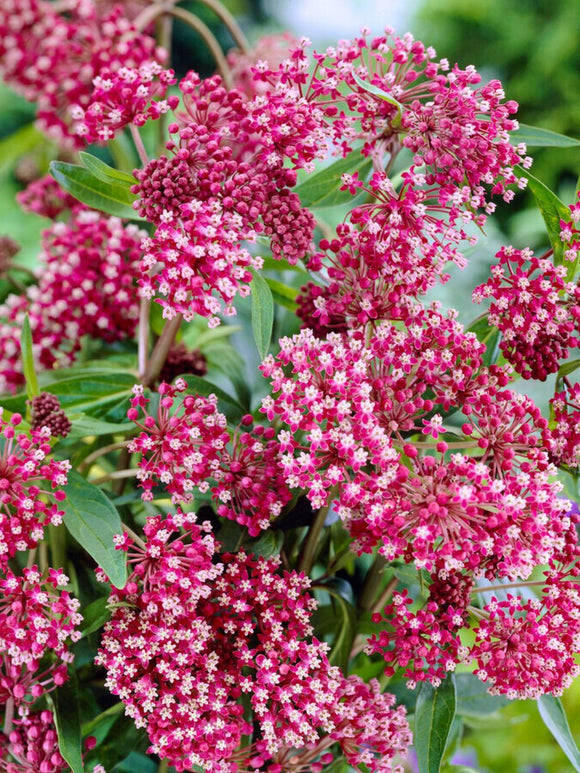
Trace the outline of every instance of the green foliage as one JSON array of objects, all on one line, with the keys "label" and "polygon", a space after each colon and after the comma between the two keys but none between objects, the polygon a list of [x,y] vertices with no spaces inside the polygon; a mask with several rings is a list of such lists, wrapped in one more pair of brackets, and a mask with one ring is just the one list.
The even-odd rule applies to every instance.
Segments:
[{"label": "green foliage", "polygon": [[75,675],[72,671],[68,682],[57,688],[53,694],[54,714],[58,737],[60,753],[71,768],[72,773],[83,773],[83,764],[81,746],[81,735],[78,693],[78,683]]},{"label": "green foliage", "polygon": [[252,326],[254,335],[254,339],[261,359],[265,358],[268,352],[272,335],[274,315],[274,302],[270,288],[266,280],[259,273],[254,273],[251,285],[252,299]]},{"label": "green foliage", "polygon": [[68,475],[68,484],[66,488],[66,498],[62,504],[64,512],[64,522],[67,529],[103,570],[115,587],[123,588],[127,581],[126,554],[122,551],[116,550],[113,540],[114,536],[122,533],[121,520],[115,507],[100,489],[88,482],[76,470],[71,470]]},{"label": "green foliage", "polygon": [[58,161],[52,162],[50,168],[52,175],[57,182],[74,197],[89,207],[114,216],[135,220],[141,219],[132,206],[136,198],[131,192],[129,182],[122,179],[114,180],[107,178],[101,170],[98,177],[92,170],[92,166],[98,166],[95,161],[90,169],[86,167]]},{"label": "green foliage", "polygon": [[454,675],[450,674],[441,684],[438,688],[434,688],[429,682],[423,682],[420,687],[415,712],[415,721],[414,742],[419,768],[419,773],[439,773],[451,730],[456,711],[456,692]]},{"label": "green foliage", "polygon": [[549,695],[543,695],[537,701],[540,714],[544,722],[566,755],[576,771],[580,771],[580,752],[572,735],[563,705],[559,698]]}]

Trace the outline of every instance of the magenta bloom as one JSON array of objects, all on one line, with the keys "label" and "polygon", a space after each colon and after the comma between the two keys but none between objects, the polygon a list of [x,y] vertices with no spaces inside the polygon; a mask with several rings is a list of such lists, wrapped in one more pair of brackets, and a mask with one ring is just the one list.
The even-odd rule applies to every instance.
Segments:
[{"label": "magenta bloom", "polygon": [[29,438],[25,433],[17,434],[16,429],[22,419],[19,414],[13,414],[9,421],[3,420],[0,408],[0,430],[5,441],[0,458],[0,564],[5,570],[9,559],[15,556],[17,552],[33,548],[43,536],[44,526],[48,524],[59,525],[62,521],[63,513],[57,504],[66,497],[62,488],[67,484],[67,473],[70,468],[69,461],[57,461],[49,458],[51,447],[49,442],[50,432],[47,428],[32,431]]}]

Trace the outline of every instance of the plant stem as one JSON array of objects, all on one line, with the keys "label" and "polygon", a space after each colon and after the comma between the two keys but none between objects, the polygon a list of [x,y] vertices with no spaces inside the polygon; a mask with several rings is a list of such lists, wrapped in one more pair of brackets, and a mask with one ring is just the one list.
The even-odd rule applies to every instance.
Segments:
[{"label": "plant stem", "polygon": [[64,568],[66,556],[66,530],[61,526],[57,526],[49,525],[47,528],[47,539],[50,546],[51,562],[52,560],[51,566],[56,567]]},{"label": "plant stem", "polygon": [[182,21],[199,34],[210,51],[215,61],[218,70],[228,90],[233,88],[233,80],[231,72],[225,56],[218,41],[207,25],[197,17],[182,8],[169,7],[164,12]]},{"label": "plant stem", "polygon": [[90,454],[82,461],[78,468],[79,473],[81,473],[90,467],[92,463],[102,456],[107,454],[107,453],[127,447],[130,441],[128,439],[123,441],[115,442],[102,447]]},{"label": "plant stem", "polygon": [[245,35],[232,14],[219,0],[198,0],[203,4],[212,9],[228,29],[232,37],[242,51],[247,54],[251,51],[249,44]]},{"label": "plant stem", "polygon": [[5,716],[3,730],[4,735],[7,736],[11,733],[12,729],[12,725],[14,716],[14,699],[11,695],[7,700],[5,706]]},{"label": "plant stem", "polygon": [[168,769],[168,764],[167,760],[161,760],[160,764],[159,765],[157,773],[167,773]]},{"label": "plant stem", "polygon": [[140,160],[143,167],[147,166],[149,162],[149,158],[142,139],[138,129],[135,125],[131,124],[130,127],[130,131]]},{"label": "plant stem", "polygon": [[328,493],[328,504],[320,509],[311,524],[301,550],[301,554],[298,562],[297,569],[298,572],[304,572],[307,576],[312,568],[314,560],[319,537],[323,529],[325,521],[337,492],[337,488],[335,487]]},{"label": "plant stem", "polygon": [[503,590],[512,588],[542,586],[546,584],[544,580],[540,580],[536,581],[517,582],[506,584],[500,584],[483,587],[472,588],[471,595],[474,595],[479,593],[499,590]]},{"label": "plant stem", "polygon": [[167,322],[156,344],[142,378],[142,382],[144,386],[152,386],[158,378],[172,346],[182,321],[182,315],[178,314]]},{"label": "plant stem", "polygon": [[94,485],[99,485],[106,482],[123,479],[127,478],[136,477],[139,472],[139,468],[131,468],[129,469],[123,469],[117,470],[95,479],[90,482]]},{"label": "plant stem", "polygon": [[386,565],[386,561],[382,555],[377,554],[365,580],[358,603],[359,608],[363,610],[369,610],[373,607],[381,582],[383,573]]},{"label": "plant stem", "polygon": [[147,368],[149,340],[149,325],[151,302],[150,298],[142,297],[140,300],[140,304],[138,328],[138,371],[141,379],[143,378]]}]

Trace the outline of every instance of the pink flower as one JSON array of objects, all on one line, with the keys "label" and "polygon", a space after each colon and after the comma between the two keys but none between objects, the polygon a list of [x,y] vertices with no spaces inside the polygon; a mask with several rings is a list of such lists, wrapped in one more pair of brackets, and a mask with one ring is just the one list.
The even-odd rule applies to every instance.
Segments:
[{"label": "pink flower", "polygon": [[567,579],[555,570],[549,575],[541,600],[526,600],[519,596],[509,595],[506,601],[492,601],[484,609],[488,616],[480,622],[475,643],[470,654],[477,661],[478,669],[476,673],[481,680],[490,683],[490,693],[504,694],[511,699],[535,698],[547,693],[561,695],[580,672],[575,655],[580,649],[580,586],[577,580]]},{"label": "pink flower", "polygon": [[556,393],[550,403],[554,412],[554,427],[545,426],[543,436],[544,445],[548,448],[550,455],[558,465],[564,464],[572,468],[580,467],[580,384],[575,383],[563,391]]},{"label": "pink flower", "polygon": [[566,269],[564,265],[556,266],[547,258],[538,258],[528,249],[520,251],[510,246],[497,252],[498,264],[492,268],[492,274],[486,283],[476,288],[473,295],[474,302],[481,302],[488,297],[492,299],[488,320],[504,334],[500,347],[506,358],[523,378],[545,380],[549,373],[557,372],[561,360],[568,358],[569,348],[580,346],[580,287],[566,280]]},{"label": "pink flower", "polygon": [[55,727],[52,713],[48,710],[28,714],[14,721],[13,728],[7,737],[2,737],[2,747],[0,763],[0,768],[7,773],[62,773],[66,768],[66,763],[59,751],[57,732]]},{"label": "pink flower", "polygon": [[70,115],[70,108],[78,106],[83,110],[90,104],[94,78],[102,71],[113,72],[123,67],[129,68],[138,67],[152,59],[163,60],[163,52],[156,49],[153,38],[138,32],[124,16],[120,5],[101,17],[95,5],[77,0],[67,5],[67,16],[56,13],[51,3],[40,0],[8,0],[0,10],[0,66],[4,78],[29,100],[37,102],[39,123],[46,132],[58,142],[75,146],[82,146],[82,140],[75,136]]},{"label": "pink flower", "polygon": [[6,321],[0,325],[0,389],[11,389],[23,383],[22,366],[20,361],[19,330],[25,314],[29,316],[37,364],[46,369],[53,368],[57,362],[62,365],[71,364],[81,345],[81,338],[85,335],[111,342],[133,335],[138,319],[139,293],[135,281],[140,253],[139,246],[144,234],[135,225],[123,225],[120,220],[79,206],[74,209],[70,222],[56,222],[43,233],[43,245],[38,272],[38,285],[31,285],[24,296],[10,296],[0,310],[0,318]]},{"label": "pink flower", "polygon": [[72,107],[70,111],[74,121],[74,132],[89,144],[95,142],[107,142],[126,126],[133,125],[137,127],[144,125],[148,120],[156,120],[178,105],[179,99],[174,96],[164,99],[168,86],[176,82],[173,70],[164,70],[157,61],[147,61],[136,67],[122,67],[117,69],[103,68],[93,80],[94,89],[85,108],[78,105]]},{"label": "pink flower", "polygon": [[9,559],[15,556],[17,552],[33,548],[43,536],[44,526],[48,524],[58,525],[62,522],[63,512],[56,504],[66,498],[62,489],[66,484],[70,462],[50,459],[51,447],[49,441],[51,431],[44,429],[31,431],[30,437],[23,433],[17,434],[16,428],[22,420],[20,414],[13,414],[9,421],[3,420],[0,408],[0,429],[4,442],[0,458],[0,566],[5,569]]}]

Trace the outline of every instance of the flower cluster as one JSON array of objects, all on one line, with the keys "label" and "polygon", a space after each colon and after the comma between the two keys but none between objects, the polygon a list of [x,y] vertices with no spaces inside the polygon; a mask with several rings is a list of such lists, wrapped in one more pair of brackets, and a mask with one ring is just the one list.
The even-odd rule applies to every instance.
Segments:
[{"label": "flower cluster", "polygon": [[0,761],[0,770],[10,773],[62,773],[66,768],[66,763],[59,751],[57,734],[52,713],[46,710],[39,712],[31,713],[15,721],[13,728],[7,737],[0,737],[1,756]]},{"label": "flower cluster", "polygon": [[492,299],[488,320],[504,334],[500,347],[506,358],[524,378],[533,378],[544,381],[549,374],[557,371],[561,360],[567,358],[570,348],[580,346],[580,288],[566,279],[567,269],[565,265],[555,266],[549,258],[537,258],[529,249],[517,250],[512,247],[504,247],[497,253],[498,264],[491,269],[491,277],[474,291],[473,298],[476,303],[488,298]]},{"label": "flower cluster", "polygon": [[67,473],[70,468],[69,461],[57,461],[48,457],[50,453],[50,429],[33,430],[29,436],[16,430],[22,419],[19,414],[13,414],[8,421],[4,420],[0,408],[0,427],[3,443],[0,459],[0,565],[5,570],[9,559],[15,556],[17,552],[33,548],[42,539],[44,526],[48,524],[59,525],[62,521],[63,513],[57,504],[65,498],[62,488],[67,482]]},{"label": "flower cluster", "polygon": [[250,536],[255,536],[279,515],[291,497],[279,464],[280,448],[273,429],[256,426],[250,429],[253,419],[249,414],[242,419],[242,425],[249,431],[235,432],[231,440],[225,416],[217,411],[217,398],[186,395],[187,383],[179,377],[173,386],[163,383],[159,387],[160,402],[156,419],[145,413],[144,419],[139,420],[140,409],[145,412],[148,399],[144,397],[142,387],[136,386],[129,416],[143,431],[130,444],[129,451],[142,454],[139,464],[139,481],[144,490],[143,499],[153,499],[152,487],[161,483],[174,502],[187,502],[192,500],[194,487],[203,492],[210,490],[213,498],[220,503],[217,509],[219,515],[247,526]]},{"label": "flower cluster", "polygon": [[[296,156],[297,150],[280,141],[271,146],[272,127],[263,126],[268,110],[246,100],[241,92],[226,91],[218,75],[201,82],[196,73],[189,73],[180,83],[184,110],[176,112],[176,122],[169,127],[176,139],[167,145],[171,155],[152,160],[144,169],[135,172],[138,183],[133,189],[138,196],[137,206],[139,213],[157,226],[154,236],[146,242],[142,284],[147,295],[158,294],[167,317],[180,312],[189,320],[194,312],[209,317],[213,325],[218,323],[216,313],[223,310],[216,296],[220,296],[224,304],[223,313],[235,313],[232,303],[235,295],[248,295],[252,268],[259,269],[263,262],[241,246],[241,241],[252,242],[260,232],[269,238],[274,256],[294,263],[310,251],[314,227],[314,217],[301,206],[299,198],[290,189],[296,182],[296,173],[284,166],[285,158]],[[292,104],[290,99],[278,111],[277,120],[293,132],[300,131],[314,148],[313,127],[292,124],[295,117],[286,115]]]},{"label": "flower cluster", "polygon": [[108,217],[83,207],[76,207],[68,223],[56,222],[43,235],[43,250],[40,256],[39,282],[28,289],[26,295],[9,297],[0,310],[0,387],[10,390],[23,383],[19,342],[20,330],[25,314],[29,315],[36,360],[41,367],[50,370],[57,362],[64,365],[72,363],[81,345],[81,337],[87,335],[111,342],[132,336],[137,323],[139,311],[139,293],[134,281],[139,259],[139,247],[143,234],[135,225],[123,225],[118,218]]},{"label": "flower cluster", "polygon": [[[327,662],[325,645],[310,639],[310,615],[315,602],[305,593],[310,581],[295,573],[278,574],[279,559],[253,558],[242,551],[235,555],[224,554],[218,564],[212,561],[216,548],[207,524],[197,525],[194,515],[178,512],[173,516],[149,518],[145,528],[147,542],[140,548],[127,537],[122,541],[134,570],[125,589],[112,595],[113,617],[107,625],[97,662],[106,668],[108,689],[120,696],[137,725],[145,727],[152,743],[151,750],[170,761],[180,772],[196,765],[214,773],[261,768],[269,762],[272,769],[282,771],[292,755],[313,763],[327,747],[320,738],[327,734],[342,745],[349,761],[364,761],[371,770],[392,770],[390,762],[397,752],[403,753],[410,740],[403,709],[392,709],[393,699],[353,678],[347,680]],[[259,731],[259,740],[244,746],[241,741],[254,733],[243,712],[241,697],[246,695]],[[361,708],[369,713],[368,723],[350,722]],[[180,526],[187,532],[183,538],[176,533]]]},{"label": "flower cluster", "polygon": [[580,585],[576,579],[568,579],[554,569],[548,576],[541,599],[530,599],[509,595],[506,601],[493,601],[484,608],[488,616],[480,622],[471,655],[478,663],[477,677],[490,684],[490,693],[506,694],[508,698],[534,699],[546,693],[560,695],[580,673],[574,655],[580,648]]},{"label": "flower cluster", "polygon": [[37,430],[43,427],[48,427],[52,437],[66,437],[69,433],[72,427],[71,423],[63,409],[61,408],[59,400],[56,396],[46,392],[42,392],[30,401],[31,411],[31,426],[33,430]]},{"label": "flower cluster", "polygon": [[[94,88],[88,105],[85,110],[79,105],[72,107],[70,112],[74,120],[74,132],[88,143],[105,142],[115,137],[122,128],[129,125],[142,126],[149,120],[155,120],[177,106],[179,99],[173,96],[164,99],[168,87],[176,81],[172,70],[164,70],[157,61],[147,61],[136,67],[124,67],[114,70],[110,68],[102,69],[93,80]],[[153,97],[163,97],[157,101]]]},{"label": "flower cluster", "polygon": [[554,413],[554,426],[545,429],[543,437],[544,442],[554,460],[559,464],[564,464],[572,468],[580,467],[580,384],[571,384],[567,390],[556,393],[551,402],[551,406]]},{"label": "flower cluster", "polygon": [[115,72],[122,68],[139,68],[152,60],[163,60],[163,52],[156,49],[154,39],[137,31],[124,16],[122,6],[117,6],[102,16],[93,0],[74,0],[66,5],[66,14],[59,14],[52,3],[41,0],[7,0],[0,9],[0,70],[4,79],[28,99],[37,103],[38,117],[41,128],[60,143],[82,146],[82,140],[76,136],[70,113],[72,108],[87,109],[91,103],[93,81],[102,71]]}]

